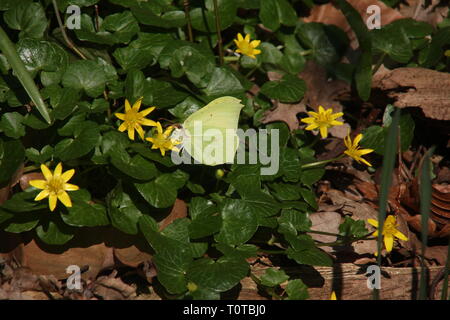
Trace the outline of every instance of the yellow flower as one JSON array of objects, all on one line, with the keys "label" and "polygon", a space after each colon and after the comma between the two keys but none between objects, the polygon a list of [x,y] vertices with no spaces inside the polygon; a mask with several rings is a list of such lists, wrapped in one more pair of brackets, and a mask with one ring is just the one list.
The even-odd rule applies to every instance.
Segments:
[{"label": "yellow flower", "polygon": [[[383,229],[382,233],[385,246],[387,252],[391,252],[393,247],[394,237],[406,241],[409,239],[403,234],[397,230],[398,225],[396,224],[396,220],[395,216],[389,215],[384,222]],[[373,219],[368,219],[368,223],[375,227],[379,227],[378,221]],[[373,233],[373,236],[378,236],[378,230]]]},{"label": "yellow flower", "polygon": [[155,107],[151,107],[139,112],[140,106],[141,106],[142,98],[139,98],[131,108],[129,101],[125,99],[125,113],[115,113],[116,117],[124,121],[118,129],[121,132],[127,130],[129,139],[134,140],[134,130],[136,130],[143,141],[144,139],[144,132],[141,126],[156,126],[156,122],[145,118],[147,115],[155,109]]},{"label": "yellow flower", "polygon": [[358,144],[361,140],[363,136],[362,134],[358,134],[352,143],[351,139],[349,135],[348,136],[344,138],[344,142],[347,149],[344,153],[354,159],[358,162],[362,162],[367,165],[371,167],[371,164],[363,158],[360,156],[367,154],[368,154],[374,151],[373,149],[360,149]]},{"label": "yellow flower", "polygon": [[330,300],[337,300],[336,293],[333,291],[331,294]]},{"label": "yellow flower", "polygon": [[446,50],[444,53],[444,54],[446,57],[450,57],[450,50]]},{"label": "yellow flower", "polygon": [[74,191],[79,189],[79,187],[75,185],[66,183],[73,177],[75,172],[74,168],[63,173],[62,172],[62,165],[63,164],[59,163],[54,170],[53,174],[46,165],[42,164],[41,166],[41,170],[46,180],[32,180],[28,183],[32,186],[39,189],[44,189],[36,197],[34,200],[39,201],[49,196],[49,205],[51,212],[56,208],[57,200],[59,200],[67,207],[71,207],[72,205],[71,199],[66,191]]},{"label": "yellow flower", "polygon": [[337,121],[335,120],[343,115],[343,112],[333,113],[332,107],[326,110],[320,105],[318,112],[306,112],[312,117],[301,119],[302,122],[309,124],[306,130],[314,130],[319,128],[320,132],[322,138],[326,138],[328,134],[328,128],[339,125],[343,125],[343,122]]},{"label": "yellow flower", "polygon": [[170,135],[171,133],[174,128],[173,126],[169,126],[164,132],[160,123],[156,122],[156,135],[155,137],[155,132],[153,137],[147,138],[145,139],[152,143],[152,149],[160,149],[161,155],[164,156],[167,149],[168,150],[173,150],[178,151],[178,149],[174,146],[180,144],[180,142],[172,139],[171,140]]},{"label": "yellow flower", "polygon": [[259,40],[254,40],[250,42],[250,36],[248,33],[244,38],[241,33],[237,33],[237,39],[233,39],[235,43],[238,48],[236,51],[237,53],[241,53],[252,58],[256,58],[256,55],[260,54],[261,50],[254,48],[258,47],[261,41]]}]

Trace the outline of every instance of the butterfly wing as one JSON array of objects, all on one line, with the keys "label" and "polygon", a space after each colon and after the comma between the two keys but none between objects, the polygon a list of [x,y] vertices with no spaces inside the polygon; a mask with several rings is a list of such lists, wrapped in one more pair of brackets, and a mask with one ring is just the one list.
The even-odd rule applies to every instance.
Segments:
[{"label": "butterfly wing", "polygon": [[226,96],[214,100],[206,106],[189,116],[183,124],[183,128],[185,131],[186,138],[183,142],[183,147],[194,159],[203,164],[214,166],[225,163],[233,162],[234,157],[238,147],[239,141],[236,132],[238,126],[239,116],[241,110],[243,106],[240,102],[240,100],[233,97]]}]

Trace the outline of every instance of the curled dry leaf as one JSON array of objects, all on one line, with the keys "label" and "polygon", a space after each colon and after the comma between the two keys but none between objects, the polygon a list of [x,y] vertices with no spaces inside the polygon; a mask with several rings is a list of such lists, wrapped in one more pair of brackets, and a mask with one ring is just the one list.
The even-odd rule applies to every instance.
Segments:
[{"label": "curled dry leaf", "polygon": [[[323,211],[321,212],[317,212],[310,215],[310,219],[312,224],[311,229],[312,230],[337,234],[339,233],[339,226],[341,222],[341,215],[336,212],[327,212]],[[331,243],[336,241],[337,237],[335,236],[325,235],[310,233],[309,235],[315,240],[324,243]],[[321,247],[324,251],[329,252],[333,252],[333,247],[324,246],[326,247]]]},{"label": "curled dry leaf", "polygon": [[103,276],[98,278],[92,285],[92,292],[98,297],[104,300],[124,300],[133,299],[136,295],[136,288],[125,283],[119,278],[115,278],[113,272],[112,276]]},{"label": "curled dry leaf", "polygon": [[[309,16],[303,19],[306,22],[316,22],[335,25],[344,30],[347,34],[351,42],[350,44],[353,49],[358,48],[358,43],[355,35],[342,12],[331,3],[328,3],[320,6],[314,6]],[[367,8],[372,5],[377,5],[381,10],[381,25],[383,26],[397,20],[406,18],[396,10],[389,7],[381,1],[373,0],[347,0],[359,13],[365,22],[371,14],[367,14]]]},{"label": "curled dry leaf", "polygon": [[418,107],[422,110],[424,115],[429,118],[439,120],[450,120],[450,91],[447,89],[450,88],[450,74],[429,69],[421,68],[398,68],[386,73],[376,74],[373,80],[373,86],[385,91],[389,97],[395,99],[394,105],[401,108],[414,107]]}]

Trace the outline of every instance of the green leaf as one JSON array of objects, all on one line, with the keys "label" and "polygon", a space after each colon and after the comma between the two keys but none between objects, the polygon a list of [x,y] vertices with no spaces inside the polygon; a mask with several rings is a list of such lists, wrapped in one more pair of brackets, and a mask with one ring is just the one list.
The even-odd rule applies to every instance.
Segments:
[{"label": "green leaf", "polygon": [[207,86],[203,91],[212,99],[213,97],[226,96],[228,95],[233,96],[242,94],[245,90],[243,86],[239,80],[228,68],[224,67],[215,68],[213,72],[210,80]]},{"label": "green leaf", "polygon": [[[54,153],[55,156],[63,161],[65,161],[78,158],[85,155],[91,151],[95,146],[99,139],[100,134],[98,125],[94,122],[90,121],[85,121],[76,127],[71,135],[73,135],[73,138],[68,138],[61,141],[55,146]],[[60,132],[61,136],[63,134]]]},{"label": "green leaf", "polygon": [[14,233],[20,233],[29,231],[35,228],[38,224],[42,213],[30,212],[26,212],[28,213],[16,214],[15,213],[14,217],[7,221],[6,220],[5,226],[3,229],[4,231]]},{"label": "green leaf", "polygon": [[357,37],[360,48],[362,51],[360,58],[356,67],[355,76],[355,81],[357,90],[360,97],[365,101],[369,99],[371,91],[372,75],[372,45],[370,35],[366,25],[356,9],[349,4],[346,0],[337,0],[337,3]]},{"label": "green leaf", "polygon": [[41,223],[36,229],[36,233],[41,240],[48,244],[53,245],[60,245],[64,244],[73,238],[74,234],[73,233],[73,228],[67,226],[58,218],[51,218],[51,220]]},{"label": "green leaf", "polygon": [[13,4],[9,10],[4,13],[4,19],[8,26],[12,29],[19,30],[21,31],[19,35],[22,38],[26,36],[34,38],[42,38],[44,33],[47,26],[47,21],[44,9],[40,3],[32,2],[27,0],[25,1],[19,1]]},{"label": "green leaf", "polygon": [[222,225],[219,234],[215,235],[215,240],[220,243],[225,243],[231,245],[239,245],[248,241],[255,233],[258,227],[255,213],[248,209],[244,201],[236,199],[226,199],[222,204],[221,214],[222,218]]},{"label": "green leaf", "polygon": [[111,163],[118,169],[123,173],[135,179],[140,180],[149,180],[153,178],[157,175],[157,170],[155,165],[151,162],[139,155],[137,155],[130,157],[126,151],[122,151],[124,152],[113,154],[111,156]]},{"label": "green leaf", "polygon": [[413,55],[411,43],[403,27],[399,26],[395,24],[390,24],[380,29],[376,29],[372,30],[372,37],[373,45],[374,49],[382,52],[386,54],[394,60],[402,63],[406,63],[410,60]]},{"label": "green leaf", "polygon": [[137,6],[132,6],[132,13],[138,20],[141,24],[163,28],[176,28],[185,26],[186,21],[184,12],[180,10],[176,10],[172,7],[173,8],[163,8],[158,4],[154,2],[143,2],[139,1]]},{"label": "green leaf", "polygon": [[361,237],[368,234],[368,231],[365,226],[365,222],[362,220],[355,220],[349,217],[345,217],[345,221],[341,223],[339,227],[339,233],[344,236],[349,237]]},{"label": "green leaf", "polygon": [[285,300],[305,300],[309,298],[308,288],[303,282],[301,279],[295,279],[290,281],[289,281],[287,285],[285,290],[288,296],[289,297]]},{"label": "green leaf", "polygon": [[435,65],[439,62],[443,55],[444,47],[450,43],[450,26],[445,28],[441,29],[434,34],[426,54],[426,58],[422,66],[426,68],[430,68]]},{"label": "green leaf", "polygon": [[136,183],[134,184],[136,188],[141,195],[148,203],[157,208],[166,208],[170,206],[175,202],[177,194],[177,190],[171,183],[164,178],[159,177],[152,181],[145,183]]},{"label": "green leaf", "polygon": [[0,137],[0,185],[3,185],[8,182],[12,176],[23,162],[25,156],[25,152],[24,148],[22,144],[19,140],[15,140],[3,141]]},{"label": "green leaf", "polygon": [[296,235],[297,231],[304,232],[309,230],[312,225],[307,213],[301,212],[300,211],[291,209],[289,210],[284,209],[278,219],[279,225],[279,232],[285,234],[291,234]]},{"label": "green leaf", "polygon": [[128,71],[127,76],[125,82],[125,92],[126,96],[129,101],[137,101],[139,98],[144,96],[144,84],[145,78],[143,72],[139,70],[133,70],[135,69]]},{"label": "green leaf", "polygon": [[312,247],[307,249],[299,251],[289,248],[286,250],[287,256],[295,261],[300,264],[304,264],[314,266],[326,266],[331,267],[333,263],[332,260],[326,253],[315,247]]},{"label": "green leaf", "polygon": [[214,60],[210,59],[191,46],[183,46],[174,51],[169,67],[170,67],[172,76],[178,78],[185,74],[192,83],[199,88],[203,88],[207,86],[209,82],[215,66]]},{"label": "green leaf", "polygon": [[138,234],[138,221],[143,215],[139,207],[140,204],[133,201],[129,194],[125,192],[120,182],[107,196],[106,198],[109,216],[110,216],[112,225],[116,228],[127,234]]},{"label": "green leaf", "polygon": [[313,22],[300,25],[297,29],[297,35],[301,42],[305,45],[312,50],[311,55],[319,64],[324,65],[334,64],[338,62],[339,58],[339,54],[337,49],[333,43],[333,39],[328,35],[326,26],[322,24]]},{"label": "green leaf", "polygon": [[169,82],[157,80],[155,79],[147,78],[145,82],[144,97],[144,103],[152,104],[159,108],[165,108],[172,107],[186,98],[190,94]]},{"label": "green leaf", "polygon": [[71,63],[64,74],[62,80],[62,84],[66,87],[72,88],[78,90],[83,90],[89,97],[95,98],[102,94],[105,88],[105,85],[107,80],[106,75],[103,69],[99,64],[94,61],[88,60],[78,60]]},{"label": "green leaf", "polygon": [[26,149],[25,154],[26,152],[26,156],[29,160],[39,164],[44,163],[53,156],[53,149],[51,146],[47,145],[48,146],[44,146],[39,152],[37,149],[31,148]]},{"label": "green leaf", "polygon": [[97,43],[111,45],[119,43],[128,43],[136,33],[139,32],[139,26],[131,11],[123,11],[123,12],[110,15],[103,20],[99,20],[99,30],[97,31],[94,25],[93,19],[88,14],[82,14],[80,18],[81,26],[80,24],[81,29],[74,29],[75,33],[80,40],[85,41],[89,41]]},{"label": "green leaf", "polygon": [[1,118],[0,123],[0,130],[2,130],[5,135],[12,138],[17,139],[25,135],[25,127],[22,122],[23,122],[24,117],[20,114],[16,112],[11,112],[7,113],[4,113]]},{"label": "green leaf", "polygon": [[235,286],[247,275],[249,268],[248,263],[243,259],[225,256],[215,261],[209,258],[204,258],[194,261],[190,266],[187,272],[187,278],[191,281],[200,286],[216,292],[223,292],[229,290]]},{"label": "green leaf", "polygon": [[[216,32],[216,24],[214,10],[214,5],[213,0],[205,0],[205,6],[200,8],[195,8],[190,11],[190,16],[193,28],[200,31],[209,33]],[[231,26],[235,19],[236,15],[237,6],[236,1],[218,0],[217,1],[219,18],[220,22],[220,30],[226,29]]]},{"label": "green leaf", "polygon": [[261,6],[259,14],[259,17],[264,25],[265,26],[273,31],[279,30],[280,24],[288,26],[294,26],[297,22],[297,16],[295,11],[287,0],[265,0],[261,2]]},{"label": "green leaf", "polygon": [[272,99],[278,100],[282,102],[290,103],[300,101],[303,97],[306,90],[306,85],[304,81],[296,76],[290,74],[286,74],[280,81],[269,81],[265,83],[261,88],[260,92],[265,95]]},{"label": "green leaf", "polygon": [[[80,227],[87,227],[102,226],[109,225],[109,220],[107,216],[106,209],[105,207],[99,204],[91,204],[87,202],[83,201],[73,201],[73,205],[71,208],[67,208],[67,214],[63,213],[62,212],[61,217],[65,223],[71,226]],[[72,192],[70,195],[72,196]]]},{"label": "green leaf", "polygon": [[261,277],[260,279],[262,285],[270,287],[274,287],[281,284],[289,279],[289,277],[285,272],[284,270],[279,270],[272,268],[267,268],[265,272]]},{"label": "green leaf", "polygon": [[270,184],[270,187],[275,191],[272,193],[274,197],[281,201],[291,201],[300,199],[302,197],[300,192],[300,188],[298,186],[282,182],[284,183],[274,183]]}]

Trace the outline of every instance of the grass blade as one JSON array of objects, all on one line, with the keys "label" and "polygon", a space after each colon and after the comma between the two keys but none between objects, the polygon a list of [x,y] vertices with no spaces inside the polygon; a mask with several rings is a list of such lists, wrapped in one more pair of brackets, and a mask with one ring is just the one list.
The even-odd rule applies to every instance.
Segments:
[{"label": "grass blade", "polygon": [[427,244],[428,232],[428,223],[431,200],[431,191],[430,158],[434,150],[434,147],[431,147],[424,156],[420,176],[420,200],[421,222],[422,227],[421,230],[422,245],[421,256],[422,254],[421,263],[421,275],[419,285],[419,300],[425,300],[427,296],[427,285],[426,270],[424,262],[426,248]]},{"label": "grass blade", "polygon": [[1,26],[0,29],[0,49],[3,53],[7,59],[19,80],[40,113],[45,120],[51,125],[51,120],[49,112],[47,107],[37,87],[29,73],[26,69],[16,50],[15,45],[11,41]]},{"label": "grass blade", "polygon": [[[386,215],[387,204],[390,187],[392,180],[392,175],[394,168],[396,159],[399,127],[400,110],[397,108],[394,114],[391,125],[390,125],[385,145],[384,156],[382,170],[379,204],[378,220],[379,222],[377,244],[377,250],[378,254],[377,259],[377,264],[381,269],[381,259],[382,237],[382,231]],[[374,288],[373,297],[375,299],[379,299],[379,290]]]}]

